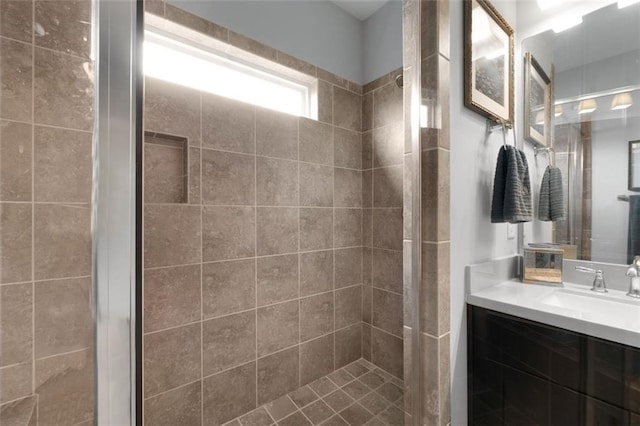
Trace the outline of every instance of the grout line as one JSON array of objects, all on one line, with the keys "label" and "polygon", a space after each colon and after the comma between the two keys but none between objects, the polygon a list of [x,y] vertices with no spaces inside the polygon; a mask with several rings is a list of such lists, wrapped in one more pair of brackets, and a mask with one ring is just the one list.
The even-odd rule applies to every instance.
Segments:
[{"label": "grout line", "polygon": [[[35,104],[35,70],[36,66],[35,59],[35,31],[31,30],[31,35],[31,124],[31,195],[30,199],[31,205],[31,260],[32,300],[31,306],[32,310],[31,339],[32,384],[31,393],[36,395],[36,358],[35,319],[36,297],[35,270],[35,206],[34,202],[35,198]],[[32,29],[35,24],[35,0],[32,4]],[[39,424],[39,401],[36,399],[36,424]]]},{"label": "grout line", "polygon": [[[297,241],[298,259],[298,286],[297,290],[298,306],[298,360],[297,367],[298,382],[297,384],[299,388],[302,381],[301,342],[302,337],[301,328],[302,318],[301,283],[301,269],[300,265],[301,236],[301,219],[300,221],[301,210],[298,206],[297,223],[297,227],[298,237]],[[297,120],[297,163],[296,167],[297,171],[297,203],[300,207],[301,194],[300,173],[300,120]]]},{"label": "grout line", "polygon": [[[201,324],[200,328],[201,334],[200,351],[201,349],[200,382],[200,425],[204,424],[204,343],[204,284],[203,286],[204,276],[203,270],[204,266],[203,223],[204,208],[200,207],[200,316],[199,320]],[[203,104],[202,99],[202,93],[199,92],[199,124],[200,136],[199,167],[199,202],[202,203],[203,192],[202,165],[202,161],[203,157],[201,148],[203,144],[202,119]],[[187,145],[187,151],[189,148]]]},{"label": "grout line", "polygon": [[255,297],[254,301],[255,313],[254,319],[255,335],[255,346],[254,350],[255,368],[255,396],[254,407],[258,406],[259,395],[258,354],[258,330],[259,326],[258,321],[258,289],[257,270],[258,248],[258,225],[257,210],[258,212],[257,199],[258,186],[257,179],[257,154],[258,150],[257,143],[257,112],[255,107],[252,108],[253,118],[253,128],[254,144],[253,149],[254,153],[254,203],[256,206],[254,209],[254,261],[254,293]]}]

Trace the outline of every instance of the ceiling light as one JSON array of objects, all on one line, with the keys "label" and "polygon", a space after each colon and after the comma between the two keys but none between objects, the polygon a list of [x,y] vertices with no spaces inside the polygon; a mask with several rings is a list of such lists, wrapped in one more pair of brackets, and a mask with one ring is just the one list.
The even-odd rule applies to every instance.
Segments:
[{"label": "ceiling light", "polygon": [[625,93],[620,93],[615,95],[612,101],[611,106],[611,110],[620,110],[628,108],[633,105],[633,100],[631,94],[627,92],[623,92]]},{"label": "ceiling light", "polygon": [[556,105],[554,115],[556,118],[562,116],[563,114],[563,109],[562,105]]},{"label": "ceiling light", "polygon": [[582,15],[566,14],[558,17],[554,20],[551,26],[553,31],[556,33],[559,33],[581,24],[583,21]]},{"label": "ceiling light", "polygon": [[578,114],[586,114],[594,112],[597,108],[597,103],[595,99],[591,98],[592,99],[586,99],[582,101],[580,101],[578,109]]},{"label": "ceiling light", "polygon": [[618,3],[618,8],[621,9],[640,2],[640,0],[618,0],[617,5]]}]

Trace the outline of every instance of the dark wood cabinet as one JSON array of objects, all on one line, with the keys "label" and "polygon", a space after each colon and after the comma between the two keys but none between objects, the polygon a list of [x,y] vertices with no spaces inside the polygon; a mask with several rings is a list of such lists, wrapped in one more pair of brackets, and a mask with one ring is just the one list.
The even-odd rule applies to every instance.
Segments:
[{"label": "dark wood cabinet", "polygon": [[473,425],[555,425],[562,426],[583,425],[640,426],[640,349],[631,347],[477,307],[468,305],[468,373],[469,423]]}]

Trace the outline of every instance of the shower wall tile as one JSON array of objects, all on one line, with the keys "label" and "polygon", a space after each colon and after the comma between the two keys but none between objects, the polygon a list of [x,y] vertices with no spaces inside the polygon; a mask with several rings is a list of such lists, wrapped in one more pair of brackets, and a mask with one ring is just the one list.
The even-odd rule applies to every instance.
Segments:
[{"label": "shower wall tile", "polygon": [[[146,205],[144,215],[145,224],[144,249],[145,267],[156,267],[199,263],[202,257],[201,248],[201,212],[199,207],[182,205]],[[36,245],[37,243],[37,227],[36,229]]]},{"label": "shower wall tile", "polygon": [[71,425],[92,419],[94,406],[93,385],[93,358],[91,349],[43,359],[35,362],[35,392],[38,396],[38,418],[39,424],[67,424]]},{"label": "shower wall tile", "polygon": [[358,247],[353,248],[341,249],[335,249],[335,288],[338,289],[362,283],[362,248]]},{"label": "shower wall tile", "polygon": [[331,125],[305,118],[300,118],[299,125],[299,160],[301,161],[327,165],[333,165],[333,129]]},{"label": "shower wall tile", "polygon": [[393,293],[375,288],[373,288],[372,301],[372,325],[391,334],[402,337],[403,315],[402,317],[403,304],[402,295]]},{"label": "shower wall tile", "polygon": [[34,39],[36,46],[42,47],[89,59],[91,48],[91,2],[84,0],[75,1],[65,0],[56,1],[42,0],[35,0]]},{"label": "shower wall tile", "polygon": [[0,287],[0,365],[2,367],[14,364],[31,362],[33,349],[32,335],[31,331],[33,324],[32,319],[33,300],[32,283],[26,283]]},{"label": "shower wall tile", "polygon": [[93,122],[93,70],[88,60],[40,48],[35,48],[34,67],[34,120],[36,124],[49,125],[92,132]]},{"label": "shower wall tile", "polygon": [[225,205],[251,205],[255,203],[256,190],[255,186],[256,178],[256,158],[251,155],[238,154],[204,149],[202,153],[202,198],[204,204]]},{"label": "shower wall tile", "polygon": [[200,121],[200,92],[178,85],[151,78],[145,78],[145,94],[144,125],[146,131],[164,133],[175,136],[187,137],[190,146],[199,146],[201,142]]},{"label": "shower wall tile", "polygon": [[334,296],[332,292],[328,292],[317,295],[308,297],[300,300],[300,341],[306,341],[333,332],[334,328]]},{"label": "shower wall tile", "polygon": [[385,332],[375,327],[372,327],[371,343],[372,345],[372,362],[395,376],[399,378],[403,378],[403,339]]},{"label": "shower wall tile", "polygon": [[144,386],[145,398],[197,380],[201,377],[201,324],[198,323],[145,335],[144,348],[145,357],[144,364]]},{"label": "shower wall tile", "polygon": [[300,250],[314,250],[329,249],[333,247],[333,209],[329,208],[300,208],[299,212],[300,216]]},{"label": "shower wall tile", "polygon": [[0,383],[2,383],[2,387],[0,387],[0,403],[11,401],[28,396],[32,391],[32,362],[14,365],[0,369]]},{"label": "shower wall tile", "polygon": [[377,128],[392,124],[398,124],[402,123],[403,115],[402,91],[398,89],[394,82],[383,86],[374,92],[374,114],[373,118],[374,128]]},{"label": "shower wall tile", "polygon": [[362,207],[362,172],[358,170],[335,168],[334,170],[335,190],[334,194],[335,198],[334,202],[336,207]]},{"label": "shower wall tile", "polygon": [[92,133],[38,126],[34,127],[34,197],[36,202],[79,202],[88,203],[91,199],[92,160]]},{"label": "shower wall tile", "polygon": [[188,192],[188,202],[191,204],[201,204],[201,149],[193,148],[189,148],[188,153],[188,158],[189,168],[187,172]]},{"label": "shower wall tile", "polygon": [[333,123],[335,126],[356,131],[361,131],[362,116],[362,103],[361,96],[356,93],[334,86],[333,95]]},{"label": "shower wall tile", "polygon": [[334,286],[334,253],[331,249],[327,251],[319,251],[304,253],[300,253],[300,296],[302,297],[333,290]]},{"label": "shower wall tile", "polygon": [[203,424],[210,425],[220,425],[226,422],[252,410],[256,407],[256,362],[252,362],[203,379],[202,384],[203,393],[202,397],[203,417]]},{"label": "shower wall tile", "polygon": [[334,179],[333,181],[334,168],[329,166],[323,166],[314,164],[300,163],[300,206],[325,207],[332,207],[334,199]]},{"label": "shower wall tile", "polygon": [[403,122],[399,121],[375,129],[372,134],[375,154],[374,160],[374,167],[386,167],[396,165],[402,165],[403,161],[404,142],[403,139]]},{"label": "shower wall tile", "polygon": [[256,311],[251,311],[222,317],[203,322],[202,329],[203,375],[207,376],[256,359]]},{"label": "shower wall tile", "polygon": [[0,201],[32,201],[32,125],[28,124],[2,120],[0,123]]},{"label": "shower wall tile", "polygon": [[348,130],[340,128],[335,128],[334,133],[334,166],[355,169],[362,169],[362,137],[360,132]]},{"label": "shower wall tile", "polygon": [[403,294],[403,251],[380,249],[373,249],[372,253],[373,259],[373,285],[378,288],[400,294]]},{"label": "shower wall tile", "polygon": [[258,155],[288,159],[297,160],[298,156],[298,119],[294,116],[260,108],[256,109],[256,151]]},{"label": "shower wall tile", "polygon": [[379,208],[373,210],[373,246],[385,249],[396,250],[402,250],[403,226],[402,208]]},{"label": "shower wall tile", "polygon": [[273,401],[281,396],[293,391],[299,387],[299,357],[300,348],[296,346],[259,359],[257,362],[257,389],[258,405]]},{"label": "shower wall tile", "polygon": [[298,163],[295,161],[276,159],[263,157],[257,157],[256,170],[256,180],[257,184],[256,197],[256,203],[260,206],[296,206],[298,202]]},{"label": "shower wall tile", "polygon": [[34,325],[35,359],[73,351],[90,347],[93,339],[93,329],[91,311],[91,278],[81,278],[38,282],[35,285],[34,318]]},{"label": "shower wall tile", "polygon": [[336,248],[343,247],[353,247],[362,245],[362,210],[358,209],[336,208],[334,214],[334,245]]},{"label": "shower wall tile", "polygon": [[335,293],[336,304],[335,311],[335,317],[336,329],[338,329],[358,323],[362,320],[362,285],[357,285],[348,288],[337,290]]},{"label": "shower wall tile", "polygon": [[362,353],[362,327],[360,322],[356,324],[336,331],[335,336],[335,369],[340,368],[360,358]]},{"label": "shower wall tile", "polygon": [[190,28],[194,30],[205,34],[219,40],[227,41],[229,37],[229,30],[183,10],[170,4],[164,4],[164,10],[166,13],[166,18],[171,21]]},{"label": "shower wall tile", "polygon": [[272,304],[298,298],[299,267],[298,262],[298,254],[293,254],[289,255],[263,257],[257,259],[257,298],[258,306]]},{"label": "shower wall tile", "polygon": [[32,46],[4,38],[0,38],[0,60],[2,60],[2,74],[0,77],[0,99],[2,99],[0,106],[0,118],[29,122],[32,118],[33,95],[32,86],[33,59],[32,52]]},{"label": "shower wall tile", "polygon": [[144,324],[145,332],[155,331],[194,322],[200,319],[201,307],[201,274],[199,265],[190,265],[147,270],[144,273],[145,290],[144,305]]},{"label": "shower wall tile", "polygon": [[240,260],[210,263],[202,264],[202,312],[204,318],[211,318],[255,308],[256,280],[254,258],[245,260]]},{"label": "shower wall tile", "polygon": [[[145,139],[144,148],[144,197],[146,203],[181,203],[185,202],[185,190],[184,177],[186,172],[193,176],[191,171],[184,171],[185,163],[184,159],[185,153],[184,147],[176,146],[170,146],[152,143],[147,143]],[[199,157],[197,165],[198,169],[197,176],[199,181],[200,173],[199,171],[200,161]],[[195,151],[199,154],[199,150],[194,149],[190,149],[189,153]],[[191,164],[193,161],[190,157],[187,161]],[[200,189],[196,195],[200,195]]]},{"label": "shower wall tile", "polygon": [[196,382],[148,399],[144,403],[144,417],[145,425],[154,426],[172,426],[180,424],[189,425],[197,425],[201,424],[201,407],[202,409],[201,381]]},{"label": "shower wall tile", "polygon": [[257,207],[257,254],[260,256],[298,252],[298,233],[299,227],[298,223],[299,208],[277,208]]},{"label": "shower wall tile", "polygon": [[87,276],[91,274],[91,240],[90,225],[91,211],[88,205],[35,204],[34,219],[34,247],[35,279],[39,280],[44,279]]},{"label": "shower wall tile", "polygon": [[28,281],[32,279],[32,205],[25,203],[0,203],[0,283],[7,283]]},{"label": "shower wall tile", "polygon": [[300,386],[305,385],[314,381],[330,373],[334,370],[334,333],[329,334],[304,343],[300,345]]},{"label": "shower wall tile", "polygon": [[17,0],[3,0],[0,4],[0,36],[10,38],[29,43],[32,41],[33,21],[33,7],[31,1]]},{"label": "shower wall tile", "polygon": [[260,308],[257,313],[257,344],[258,356],[261,357],[286,348],[299,344],[299,301],[292,301]]},{"label": "shower wall tile", "polygon": [[374,169],[373,178],[374,182],[373,203],[373,207],[393,207],[402,208],[403,202],[403,165]]},{"label": "shower wall tile", "polygon": [[202,210],[202,248],[204,261],[212,261],[250,257],[255,256],[256,238],[256,209],[252,207],[222,207],[204,206]]},{"label": "shower wall tile", "polygon": [[333,112],[333,101],[334,97],[333,92],[333,86],[329,83],[323,80],[318,80],[318,121],[331,124],[333,123],[334,110]]},{"label": "shower wall tile", "polygon": [[202,147],[241,153],[251,154],[255,153],[255,106],[218,96],[202,93]]}]

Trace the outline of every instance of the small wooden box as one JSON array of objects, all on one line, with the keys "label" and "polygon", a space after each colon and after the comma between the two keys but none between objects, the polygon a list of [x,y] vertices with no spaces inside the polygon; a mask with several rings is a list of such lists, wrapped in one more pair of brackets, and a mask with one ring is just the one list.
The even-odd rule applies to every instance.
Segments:
[{"label": "small wooden box", "polygon": [[524,249],[524,260],[523,283],[530,283],[562,284],[562,276],[563,250],[555,248],[543,247],[533,247],[529,246]]}]

